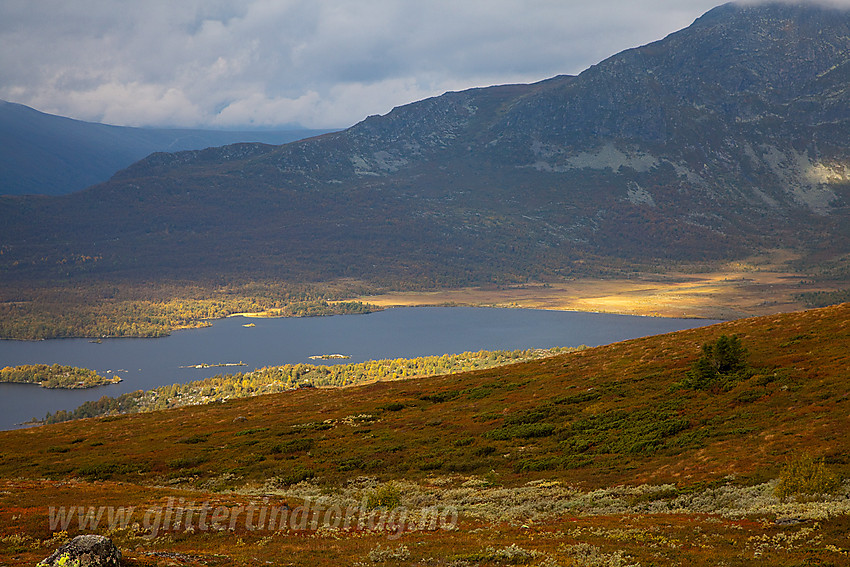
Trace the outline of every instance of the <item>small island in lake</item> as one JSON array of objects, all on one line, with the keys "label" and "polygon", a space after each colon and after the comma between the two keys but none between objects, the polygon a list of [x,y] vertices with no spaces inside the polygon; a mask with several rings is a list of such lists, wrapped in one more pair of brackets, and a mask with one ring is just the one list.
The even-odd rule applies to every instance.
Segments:
[{"label": "small island in lake", "polygon": [[309,359],[314,360],[342,359],[348,359],[352,358],[348,355],[338,354],[326,354],[322,355],[317,355],[309,356]]},{"label": "small island in lake", "polygon": [[0,382],[36,384],[44,388],[53,388],[76,389],[87,388],[117,383],[123,380],[117,376],[108,378],[99,375],[93,370],[70,366],[39,364],[23,365],[12,367],[7,367],[0,369]]},{"label": "small island in lake", "polygon": [[228,367],[247,366],[247,364],[241,361],[237,363],[221,363],[213,364],[203,363],[191,365],[180,366],[180,368],[194,368],[199,369],[219,367]]}]

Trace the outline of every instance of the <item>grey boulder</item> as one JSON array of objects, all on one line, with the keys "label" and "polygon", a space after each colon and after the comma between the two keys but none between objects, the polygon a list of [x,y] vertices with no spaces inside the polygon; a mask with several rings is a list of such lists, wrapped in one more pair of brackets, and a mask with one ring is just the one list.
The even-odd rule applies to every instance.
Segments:
[{"label": "grey boulder", "polygon": [[119,567],[121,559],[121,553],[111,540],[103,536],[95,535],[80,535],[61,547],[49,557],[38,563],[37,567],[56,567],[60,566],[67,567]]}]

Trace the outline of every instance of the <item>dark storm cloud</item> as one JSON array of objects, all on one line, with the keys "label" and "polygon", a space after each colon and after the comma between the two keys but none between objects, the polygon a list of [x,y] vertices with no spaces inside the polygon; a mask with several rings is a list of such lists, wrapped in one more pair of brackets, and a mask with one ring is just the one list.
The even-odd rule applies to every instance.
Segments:
[{"label": "dark storm cloud", "polygon": [[297,123],[315,127],[347,126],[370,114],[388,112],[392,107],[447,91],[500,83],[533,81],[564,73],[575,73],[623,49],[653,41],[686,26],[717,3],[711,0],[598,0],[594,2],[559,0],[360,0],[245,0],[241,1],[87,0],[4,0],[0,7],[0,97],[47,111],[89,120],[131,125],[274,126]]}]

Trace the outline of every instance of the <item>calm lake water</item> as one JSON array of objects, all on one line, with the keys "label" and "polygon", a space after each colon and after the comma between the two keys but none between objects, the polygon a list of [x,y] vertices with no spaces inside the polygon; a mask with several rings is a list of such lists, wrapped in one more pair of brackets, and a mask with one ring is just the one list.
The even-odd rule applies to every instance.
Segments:
[{"label": "calm lake water", "polygon": [[[712,324],[717,321],[642,317],[590,313],[516,309],[449,307],[417,307],[391,309],[370,314],[309,318],[252,319],[233,317],[215,321],[210,328],[178,331],[167,337],[154,339],[104,339],[100,344],[84,339],[61,339],[29,342],[0,340],[0,366],[41,363],[69,365],[90,368],[105,376],[117,374],[124,380],[118,384],[83,390],[49,390],[32,385],[0,384],[0,429],[9,429],[26,420],[62,409],[72,409],[87,401],[134,391],[270,366],[291,363],[335,364],[386,358],[404,358],[483,350],[542,348],[585,345],[592,346]],[[339,361],[310,361],[309,356],[332,353],[350,355],[350,359]],[[246,366],[197,369],[179,367],[204,363],[213,364],[245,362]]]}]

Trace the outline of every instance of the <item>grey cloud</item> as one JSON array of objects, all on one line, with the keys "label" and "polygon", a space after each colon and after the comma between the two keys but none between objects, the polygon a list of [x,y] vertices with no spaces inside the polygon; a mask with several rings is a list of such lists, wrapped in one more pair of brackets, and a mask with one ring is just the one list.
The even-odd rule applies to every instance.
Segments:
[{"label": "grey cloud", "polygon": [[83,119],[133,125],[237,126],[277,126],[296,123],[314,127],[347,126],[370,114],[385,113],[395,106],[451,90],[501,83],[537,81],[561,73],[576,73],[622,49],[654,41],[687,25],[716,4],[710,0],[598,0],[594,2],[555,0],[431,0],[423,3],[404,0],[247,0],[243,1],[97,0],[5,0],[0,6],[0,98]]}]

